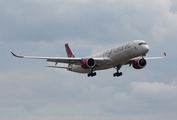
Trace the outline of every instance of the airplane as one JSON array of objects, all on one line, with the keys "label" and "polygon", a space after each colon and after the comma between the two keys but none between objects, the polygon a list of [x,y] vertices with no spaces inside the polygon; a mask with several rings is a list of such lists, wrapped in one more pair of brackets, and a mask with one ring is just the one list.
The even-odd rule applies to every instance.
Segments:
[{"label": "airplane", "polygon": [[[155,57],[145,58],[145,57],[149,50],[149,46],[148,45],[145,41],[141,40],[134,40],[115,47],[96,54],[85,57],[79,58],[75,57],[67,43],[65,45],[66,52],[68,57],[46,57],[26,56],[19,56],[11,52],[13,56],[20,58],[39,59],[44,59],[48,61],[49,62],[54,62],[55,64],[55,66],[46,66],[48,67],[59,68],[63,68],[73,72],[82,73],[87,73],[87,76],[90,77],[96,76],[96,72],[94,71],[101,70],[112,68],[114,67],[116,70],[116,71],[113,75],[114,77],[118,77],[122,75],[122,72],[119,72],[120,68],[124,65],[134,66],[132,67],[135,69],[141,69],[145,67],[147,63],[147,61],[145,60],[152,59],[159,59],[167,57],[165,51],[163,57]],[[58,63],[67,63],[69,67],[65,67],[57,66]]]}]

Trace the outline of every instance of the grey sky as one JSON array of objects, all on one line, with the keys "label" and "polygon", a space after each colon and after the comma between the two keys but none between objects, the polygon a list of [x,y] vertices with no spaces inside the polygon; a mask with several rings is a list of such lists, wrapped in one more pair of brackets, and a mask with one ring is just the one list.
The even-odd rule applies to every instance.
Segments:
[{"label": "grey sky", "polygon": [[[167,119],[176,120],[177,116],[177,94],[176,57],[177,31],[177,2],[174,0],[109,0],[49,0],[20,0],[16,1],[12,0],[0,0],[0,53],[1,57],[0,68],[0,119],[4,120],[43,120],[47,119],[74,120],[82,119],[87,120],[105,120],[112,119],[143,120],[150,119],[154,120],[159,119],[165,120]],[[65,57],[66,53],[64,47],[65,42],[69,44],[74,54],[79,57],[89,55],[118,45],[136,39],[142,39],[146,41],[150,47],[150,52],[146,55],[149,57],[158,56],[162,56],[163,52],[167,52],[167,58],[160,60],[150,60],[145,68],[141,70],[136,70],[125,65],[121,70],[124,76],[115,79],[112,75],[116,69],[103,70],[97,72],[97,76],[92,78],[87,78],[86,74],[73,73],[65,70],[59,69],[45,68],[49,64],[53,64],[42,60],[31,60],[14,58],[10,53],[12,51],[20,55],[57,56]]]}]

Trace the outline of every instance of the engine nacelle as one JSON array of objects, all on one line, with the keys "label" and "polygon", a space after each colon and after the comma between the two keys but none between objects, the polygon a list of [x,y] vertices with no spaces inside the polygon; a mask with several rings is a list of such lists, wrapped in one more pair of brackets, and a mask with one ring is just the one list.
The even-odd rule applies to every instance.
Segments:
[{"label": "engine nacelle", "polygon": [[84,59],[81,63],[81,67],[85,69],[89,69],[94,67],[96,63],[94,59],[92,58],[88,58]]},{"label": "engine nacelle", "polygon": [[136,59],[133,63],[133,68],[137,69],[141,69],[145,67],[147,63],[145,59],[143,58],[140,58]]}]

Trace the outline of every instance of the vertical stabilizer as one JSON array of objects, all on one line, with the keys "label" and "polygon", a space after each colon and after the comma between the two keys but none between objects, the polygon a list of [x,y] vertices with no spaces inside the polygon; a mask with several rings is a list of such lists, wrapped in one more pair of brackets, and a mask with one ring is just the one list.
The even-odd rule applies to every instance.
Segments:
[{"label": "vertical stabilizer", "polygon": [[67,56],[70,57],[75,58],[75,57],[72,52],[68,44],[65,44],[66,52],[67,52]]}]

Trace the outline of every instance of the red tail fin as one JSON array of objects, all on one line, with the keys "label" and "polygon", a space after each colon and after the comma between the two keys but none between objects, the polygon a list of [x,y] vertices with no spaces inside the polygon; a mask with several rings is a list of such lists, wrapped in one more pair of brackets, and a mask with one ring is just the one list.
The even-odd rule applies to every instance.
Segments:
[{"label": "red tail fin", "polygon": [[75,58],[75,57],[72,52],[68,44],[65,44],[65,46],[68,58],[69,57],[71,57]]}]

